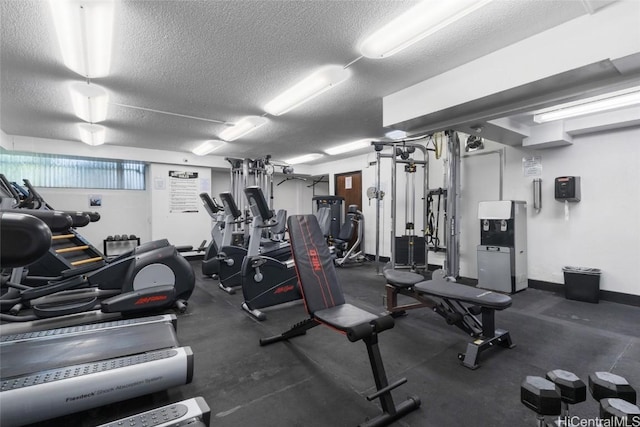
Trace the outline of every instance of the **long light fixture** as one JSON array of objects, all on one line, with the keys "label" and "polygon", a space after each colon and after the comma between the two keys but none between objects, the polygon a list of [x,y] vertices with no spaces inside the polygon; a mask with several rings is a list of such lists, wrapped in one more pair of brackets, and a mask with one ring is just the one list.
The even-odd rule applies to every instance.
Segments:
[{"label": "long light fixture", "polygon": [[251,132],[266,124],[268,120],[266,118],[259,116],[248,116],[241,119],[232,126],[224,130],[219,134],[220,138],[226,141],[233,141],[241,137],[246,135]]},{"label": "long light fixture", "polygon": [[350,70],[338,65],[329,65],[321,68],[297,83],[269,102],[264,106],[264,110],[271,115],[278,116],[283,114],[301,105],[343,82],[349,78],[351,74]]},{"label": "long light fixture", "polygon": [[104,77],[110,72],[114,15],[116,0],[49,0],[57,35],[63,58],[64,63],[68,68],[85,77],[92,78]]},{"label": "long light fixture", "polygon": [[196,147],[192,151],[195,155],[202,156],[206,155],[223,147],[223,146],[227,144],[223,141],[214,140],[210,140],[203,143]]},{"label": "long light fixture", "polygon": [[542,123],[610,110],[633,105],[640,104],[640,87],[636,87],[629,89],[615,92],[561,105],[556,106],[534,113],[533,120],[538,123]]},{"label": "long light fixture", "polygon": [[88,145],[95,146],[99,145],[104,144],[105,140],[105,127],[100,125],[85,123],[79,123],[78,125],[80,136],[81,141]]},{"label": "long light fixture", "polygon": [[371,139],[362,139],[353,142],[344,144],[337,146],[332,147],[323,151],[329,155],[335,155],[353,151],[365,148],[371,146]]},{"label": "long light fixture", "polygon": [[109,99],[107,91],[101,87],[93,84],[81,83],[74,83],[69,86],[74,112],[76,116],[89,123],[97,123],[106,120],[108,101]]},{"label": "long light fixture", "polygon": [[481,8],[492,0],[427,0],[419,3],[391,21],[365,39],[360,46],[360,51],[366,58],[387,58],[462,18],[472,12]]},{"label": "long light fixture", "polygon": [[323,157],[324,157],[324,155],[320,153],[311,153],[313,154],[309,154],[296,157],[285,160],[285,163],[292,164],[290,165],[305,163],[317,160]]}]

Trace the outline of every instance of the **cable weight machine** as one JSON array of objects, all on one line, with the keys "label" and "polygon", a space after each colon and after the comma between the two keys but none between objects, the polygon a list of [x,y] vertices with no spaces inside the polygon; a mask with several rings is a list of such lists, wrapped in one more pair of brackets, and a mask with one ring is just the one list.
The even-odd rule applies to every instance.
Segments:
[{"label": "cable weight machine", "polygon": [[[268,202],[270,210],[273,210],[274,189],[273,178],[276,167],[281,168],[283,174],[288,175],[294,172],[293,167],[273,161],[270,155],[256,159],[225,158],[230,164],[230,190],[238,206],[244,215],[245,219],[250,217],[249,205],[244,193],[244,189],[250,186],[259,186]],[[245,225],[243,233],[239,231],[240,224],[235,224],[234,243],[243,246],[243,242],[237,240],[241,239],[246,242],[249,236],[249,227]],[[245,220],[245,224],[249,224],[251,220]]]},{"label": "cable weight machine", "polygon": [[[380,189],[380,174],[382,159],[387,158],[391,160],[391,232],[391,253],[390,268],[408,268],[413,271],[427,268],[427,249],[424,237],[424,229],[420,231],[422,235],[416,235],[416,177],[418,173],[418,169],[422,169],[422,218],[426,218],[427,201],[426,192],[428,188],[428,151],[425,146],[405,140],[401,142],[384,142],[376,141],[372,143],[376,152],[376,172],[377,190],[369,193],[376,198],[376,270],[379,275],[380,229],[380,215],[381,203],[384,193]],[[397,176],[398,164],[402,165],[407,179],[405,187],[405,216],[404,220],[405,235],[397,237],[397,207],[398,201],[397,186]],[[422,160],[413,158],[417,150],[423,154]],[[392,147],[392,152],[387,154],[381,151],[386,147]],[[402,247],[403,251],[399,251]]]},{"label": "cable weight machine", "polygon": [[[380,264],[379,260],[380,246],[381,203],[385,194],[380,188],[381,179],[380,175],[382,158],[391,158],[391,251],[390,268],[409,268],[413,271],[427,268],[429,243],[433,245],[435,251],[442,249],[436,234],[439,222],[441,198],[444,197],[444,220],[445,230],[444,237],[446,254],[444,264],[444,276],[453,281],[459,276],[459,238],[460,216],[459,212],[460,190],[460,142],[457,132],[450,130],[443,132],[446,138],[448,156],[445,167],[445,188],[429,189],[429,152],[434,150],[437,160],[440,156],[441,147],[433,139],[434,133],[397,142],[373,141],[372,145],[376,152],[376,188],[368,190],[369,198],[376,198],[376,272],[380,275]],[[396,234],[397,223],[397,164],[404,164],[404,171],[407,177],[407,184],[405,188],[405,229],[407,245],[407,253],[406,262],[401,265],[398,261],[398,238]],[[422,165],[422,216],[425,228],[420,230],[421,235],[416,233],[416,177],[418,165]],[[434,230],[427,224],[434,208],[429,202],[435,194],[438,198],[438,207],[435,221],[437,225]],[[423,160],[417,160],[411,157],[418,149],[423,155]],[[381,153],[385,147],[393,147],[392,153]],[[428,142],[424,146],[415,142],[427,138]],[[434,144],[434,148],[427,148],[430,141]],[[424,244],[424,259],[422,259],[422,248]],[[420,245],[420,252],[415,250]]]},{"label": "cable weight machine", "polygon": [[457,131],[449,130],[444,132],[447,138],[447,146],[446,177],[447,189],[445,219],[445,237],[446,255],[444,265],[445,278],[454,281],[459,277],[460,243],[460,214],[459,210],[460,194],[460,165],[461,161],[460,142]]}]

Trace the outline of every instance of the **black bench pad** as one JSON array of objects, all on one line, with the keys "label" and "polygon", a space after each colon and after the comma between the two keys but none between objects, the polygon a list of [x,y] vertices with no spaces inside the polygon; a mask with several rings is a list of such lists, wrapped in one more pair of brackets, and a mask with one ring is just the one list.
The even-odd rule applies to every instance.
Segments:
[{"label": "black bench pad", "polygon": [[368,323],[379,318],[379,316],[359,308],[350,304],[343,304],[325,309],[314,311],[314,317],[320,321],[339,330],[344,331],[355,326]]},{"label": "black bench pad", "polygon": [[394,286],[404,288],[408,288],[413,286],[416,284],[425,280],[424,276],[420,274],[407,271],[402,271],[390,269],[384,269],[383,273],[387,282],[388,283]]},{"label": "black bench pad", "polygon": [[437,297],[450,299],[468,303],[491,309],[502,310],[511,306],[512,301],[509,296],[482,289],[447,281],[443,279],[433,279],[435,280],[424,281],[414,285],[414,289],[422,293]]}]

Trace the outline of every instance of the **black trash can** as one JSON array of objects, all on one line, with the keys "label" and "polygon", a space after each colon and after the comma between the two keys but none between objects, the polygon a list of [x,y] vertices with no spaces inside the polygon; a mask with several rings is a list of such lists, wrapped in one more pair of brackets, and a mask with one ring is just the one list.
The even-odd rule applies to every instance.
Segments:
[{"label": "black trash can", "polygon": [[600,281],[601,270],[596,268],[576,267],[567,266],[563,268],[565,287],[565,297],[568,299],[594,303],[599,303]]}]

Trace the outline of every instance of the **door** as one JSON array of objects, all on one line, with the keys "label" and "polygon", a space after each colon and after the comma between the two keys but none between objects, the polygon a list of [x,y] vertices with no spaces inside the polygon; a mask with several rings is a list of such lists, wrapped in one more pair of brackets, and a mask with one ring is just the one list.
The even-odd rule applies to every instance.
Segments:
[{"label": "door", "polygon": [[[345,173],[335,175],[335,195],[344,197],[344,212],[348,210],[349,205],[357,205],[359,210],[361,210],[362,196],[362,175],[361,171],[357,171],[353,172]],[[342,222],[345,220],[342,217]]]}]

